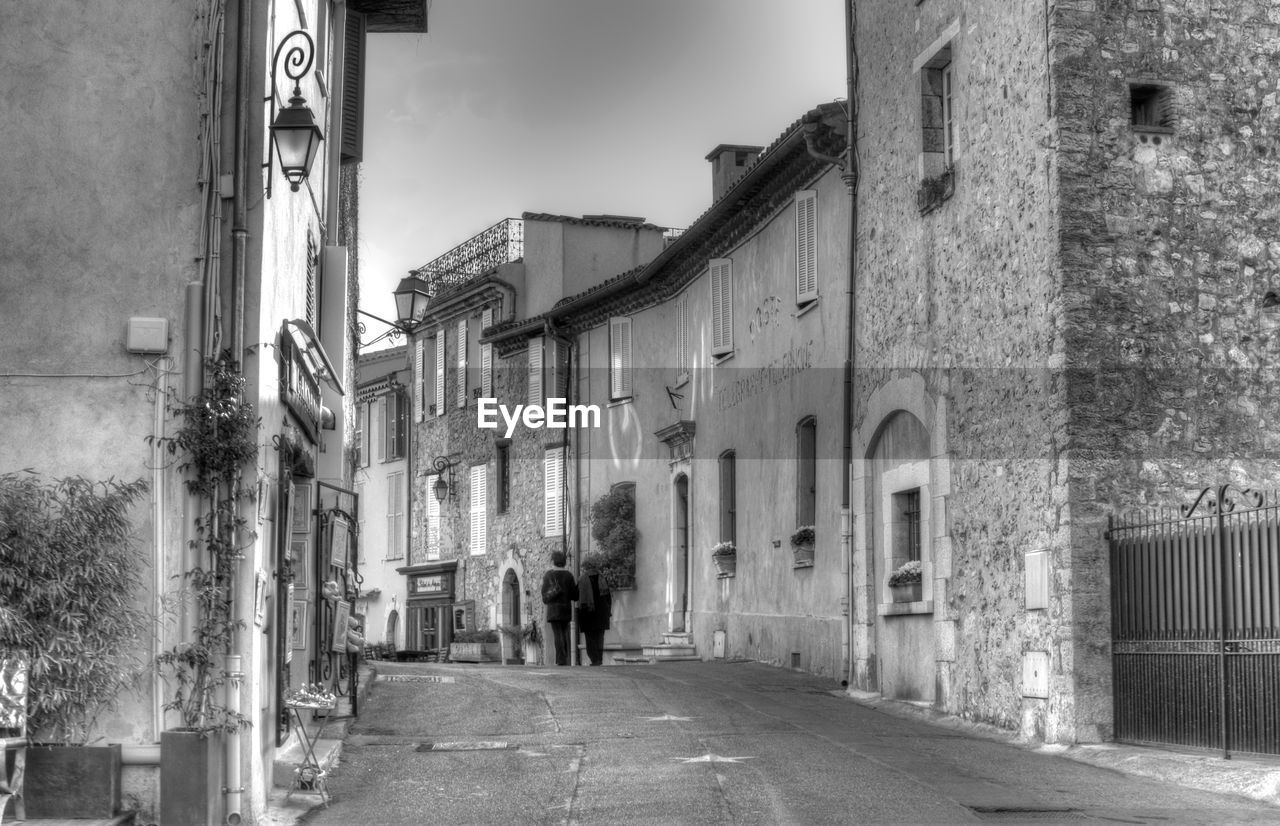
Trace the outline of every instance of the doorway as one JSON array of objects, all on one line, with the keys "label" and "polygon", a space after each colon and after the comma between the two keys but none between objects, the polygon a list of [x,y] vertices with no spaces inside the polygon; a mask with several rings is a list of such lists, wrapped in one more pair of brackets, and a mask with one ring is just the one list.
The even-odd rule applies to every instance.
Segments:
[{"label": "doorway", "polygon": [[676,478],[673,490],[674,494],[674,558],[672,562],[675,610],[672,617],[671,630],[675,632],[688,633],[691,629],[691,597],[689,591],[690,574],[689,569],[689,487],[687,475],[681,474]]}]

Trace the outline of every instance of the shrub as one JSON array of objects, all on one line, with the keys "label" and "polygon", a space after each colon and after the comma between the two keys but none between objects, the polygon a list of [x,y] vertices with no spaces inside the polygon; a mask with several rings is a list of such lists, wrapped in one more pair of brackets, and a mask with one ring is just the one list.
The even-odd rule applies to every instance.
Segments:
[{"label": "shrub", "polygon": [[598,499],[591,507],[591,533],[599,547],[599,572],[612,587],[629,587],[634,584],[636,572],[636,549],[638,541],[638,533],[635,526],[635,511],[634,488],[628,485],[620,485]]}]

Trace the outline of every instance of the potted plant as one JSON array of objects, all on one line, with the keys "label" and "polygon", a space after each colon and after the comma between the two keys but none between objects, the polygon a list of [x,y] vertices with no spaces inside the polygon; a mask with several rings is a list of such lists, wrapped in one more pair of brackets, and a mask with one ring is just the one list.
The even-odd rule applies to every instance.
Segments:
[{"label": "potted plant", "polygon": [[524,663],[522,638],[524,629],[519,625],[500,624],[498,628],[503,642],[503,651],[502,656],[504,664],[510,664],[519,665]]},{"label": "potted plant", "polygon": [[888,584],[891,590],[894,602],[914,602],[922,600],[922,565],[920,560],[909,560],[891,573],[888,579]]},{"label": "potted plant", "polygon": [[527,664],[542,665],[542,649],[543,639],[540,626],[536,620],[530,619],[521,629],[524,662]]},{"label": "potted plant", "polygon": [[713,561],[717,568],[721,578],[734,576],[736,572],[736,545],[731,541],[722,541],[713,546],[711,554]]},{"label": "potted plant", "polygon": [[794,552],[795,567],[808,567],[814,565],[815,527],[811,525],[798,527],[791,536],[790,541]]},{"label": "potted plant", "polygon": [[637,535],[635,524],[635,512],[634,489],[631,485],[618,485],[593,503],[591,510],[591,534],[598,544],[601,561],[600,573],[613,589],[626,589],[635,587]]},{"label": "potted plant", "polygon": [[34,745],[27,750],[24,791],[28,818],[113,818],[120,807],[121,745],[93,746],[98,716],[116,706],[120,692],[134,685],[145,669],[136,656],[151,618],[137,603],[143,560],[133,544],[129,509],[147,492],[146,482],[95,482],[77,476],[50,480],[28,471],[0,475],[0,604],[6,608],[0,622],[0,650],[18,654],[27,666],[27,733]]},{"label": "potted plant", "polygon": [[456,633],[450,645],[449,660],[453,662],[497,662],[501,657],[498,631],[493,629],[482,630]]},{"label": "potted plant", "polygon": [[193,612],[191,634],[156,657],[157,668],[170,683],[171,693],[163,708],[178,714],[181,726],[161,733],[160,821],[168,823],[213,823],[219,808],[218,756],[222,739],[249,726],[249,719],[228,702],[228,655],[233,652],[234,636],[245,624],[234,616],[231,597],[235,582],[235,562],[256,537],[241,513],[241,504],[254,498],[252,486],[244,483],[244,468],[257,460],[259,419],[250,403],[244,401],[244,379],[237,363],[225,354],[206,363],[207,386],[194,399],[168,405],[179,423],[173,435],[153,439],[171,454],[180,457],[177,469],[188,473],[185,483],[188,491],[202,503],[202,512],[195,520],[196,537],[190,544],[201,549],[208,566],[197,565],[181,574],[182,586],[172,599],[180,609]]}]

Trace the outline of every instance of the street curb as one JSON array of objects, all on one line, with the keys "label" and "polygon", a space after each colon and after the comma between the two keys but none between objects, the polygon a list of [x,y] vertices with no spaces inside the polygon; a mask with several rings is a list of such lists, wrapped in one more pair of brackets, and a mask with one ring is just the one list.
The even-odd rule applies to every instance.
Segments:
[{"label": "street curb", "polygon": [[884,698],[877,694],[848,689],[834,692],[861,705],[898,717],[913,719],[932,725],[962,732],[975,737],[1006,743],[1036,753],[1061,757],[1130,775],[1156,779],[1203,791],[1240,796],[1274,806],[1280,806],[1280,760],[1274,761],[1265,758],[1233,757],[1230,761],[1208,753],[1175,751],[1158,748],[1114,743],[1057,745],[1026,740],[1013,733],[989,724],[968,721],[926,706]]}]

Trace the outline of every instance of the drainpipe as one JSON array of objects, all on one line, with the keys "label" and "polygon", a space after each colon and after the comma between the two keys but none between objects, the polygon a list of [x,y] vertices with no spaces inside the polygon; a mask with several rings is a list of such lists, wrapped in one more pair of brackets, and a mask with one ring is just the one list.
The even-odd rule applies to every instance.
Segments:
[{"label": "drainpipe", "polygon": [[842,559],[847,586],[847,608],[849,619],[844,625],[844,645],[848,670],[847,680],[851,685],[854,675],[854,659],[852,627],[854,616],[852,569],[853,565],[853,522],[851,496],[852,448],[852,429],[855,419],[854,377],[856,368],[857,280],[858,262],[857,249],[858,199],[859,173],[857,155],[857,56],[854,38],[856,30],[855,0],[845,0],[846,57],[847,69],[846,122],[846,158],[842,177],[849,191],[850,211],[847,242],[849,259],[847,282],[848,332],[843,394],[843,458],[841,524]]}]

